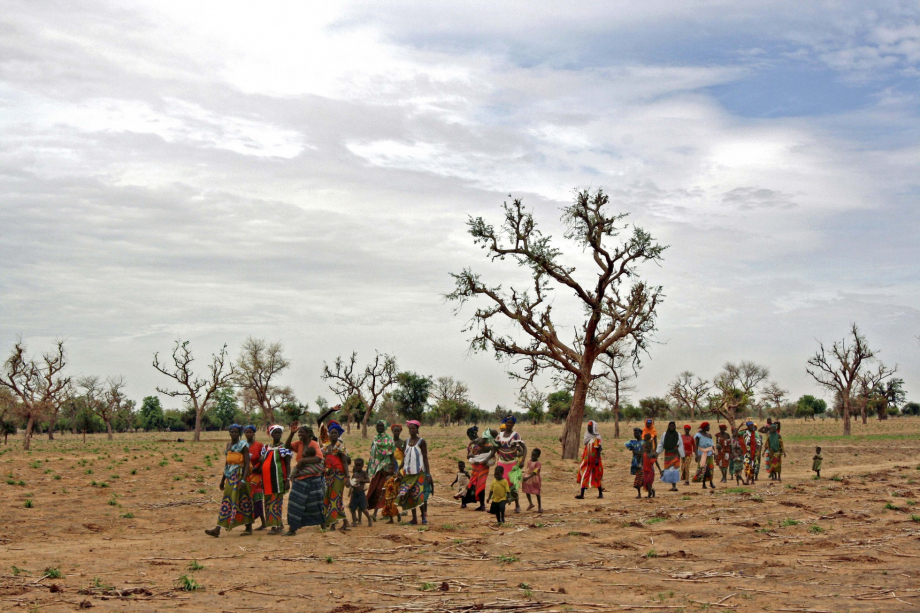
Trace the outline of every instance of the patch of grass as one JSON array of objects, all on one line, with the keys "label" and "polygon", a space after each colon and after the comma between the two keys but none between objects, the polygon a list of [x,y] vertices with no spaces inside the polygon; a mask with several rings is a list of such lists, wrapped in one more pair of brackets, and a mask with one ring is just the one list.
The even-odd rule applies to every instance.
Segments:
[{"label": "patch of grass", "polygon": [[197,490],[196,489],[197,493],[204,494],[206,493],[206,489],[202,488]]},{"label": "patch of grass", "polygon": [[430,591],[435,589],[437,584],[426,582],[421,584],[421,591]]},{"label": "patch of grass", "polygon": [[54,481],[55,480],[60,480],[62,479],[61,475],[57,474],[52,477]]},{"label": "patch of grass", "polygon": [[452,531],[456,530],[456,526],[455,526],[451,524],[445,524],[440,527],[441,530],[448,531]]},{"label": "patch of grass", "polygon": [[497,557],[498,561],[503,564],[508,564],[518,562],[519,558],[513,555],[506,555],[502,554]]},{"label": "patch of grass", "polygon": [[647,558],[648,559],[652,558],[656,558],[658,557],[658,553],[655,549],[651,549],[643,556]]},{"label": "patch of grass", "polygon": [[188,570],[192,571],[196,571],[205,569],[205,567],[199,563],[198,562],[197,560],[193,560],[188,566]]},{"label": "patch of grass", "polygon": [[11,565],[12,572],[14,576],[18,576],[22,573],[31,574],[31,572],[25,569],[20,568],[14,565],[12,567]]},{"label": "patch of grass", "polygon": [[691,497],[686,495],[685,495],[681,497],[681,500],[691,500]]},{"label": "patch of grass", "polygon": [[911,515],[910,518],[912,521],[920,523],[920,515]]},{"label": "patch of grass", "polygon": [[163,461],[159,462],[159,466],[164,467],[168,465],[169,464],[168,460],[161,460]]},{"label": "patch of grass", "polygon": [[750,488],[744,487],[732,487],[723,489],[715,491],[726,494],[746,494],[751,492]]},{"label": "patch of grass", "polygon": [[44,570],[44,575],[49,578],[54,579],[59,579],[64,577],[63,573],[56,567],[46,567]]},{"label": "patch of grass", "polygon": [[884,508],[888,510],[900,511],[900,508],[890,502],[886,503],[886,504]]},{"label": "patch of grass", "polygon": [[90,475],[94,473],[95,472],[91,469],[87,469],[85,472],[85,474]]},{"label": "patch of grass", "polygon": [[646,523],[647,524],[655,524],[663,522],[667,520],[667,518],[661,517],[654,517],[649,519]]},{"label": "patch of grass", "polygon": [[34,504],[32,500],[31,499],[27,499],[24,504],[24,508],[33,508],[34,506]]},{"label": "patch of grass", "polygon": [[178,586],[181,590],[190,592],[195,591],[201,588],[200,584],[193,578],[187,575],[182,575],[177,579]]},{"label": "patch of grass", "polygon": [[331,556],[326,556],[324,560],[327,564],[333,564],[334,562],[334,558]]},{"label": "patch of grass", "polygon": [[29,464],[30,468],[37,469],[41,467],[42,462],[37,460]]},{"label": "patch of grass", "polygon": [[135,475],[137,474],[137,470],[136,469],[132,469],[130,472],[131,475]]},{"label": "patch of grass", "polygon": [[103,580],[97,577],[93,579],[92,586],[94,588],[102,589],[104,590],[106,589],[110,589],[110,586],[106,585],[103,581]]},{"label": "patch of grass", "polygon": [[120,518],[132,519],[135,517],[133,513],[131,512],[128,512],[121,514]]},{"label": "patch of grass", "polygon": [[780,523],[781,528],[782,527],[786,527],[799,525],[800,522],[797,520],[789,518],[788,518],[784,520]]},{"label": "patch of grass", "polygon": [[810,527],[808,531],[813,534],[822,534],[826,532],[826,530],[820,526],[816,524],[815,524]]},{"label": "patch of grass", "polygon": [[840,482],[843,480],[841,476],[839,475],[832,475],[834,476],[830,477],[831,480],[836,482]]}]

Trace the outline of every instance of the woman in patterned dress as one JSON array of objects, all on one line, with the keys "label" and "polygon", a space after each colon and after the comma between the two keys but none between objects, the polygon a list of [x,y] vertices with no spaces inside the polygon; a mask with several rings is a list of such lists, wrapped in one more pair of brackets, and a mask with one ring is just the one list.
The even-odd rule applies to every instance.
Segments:
[{"label": "woman in patterned dress", "polygon": [[368,467],[368,475],[371,479],[367,493],[368,509],[373,509],[375,522],[379,510],[385,506],[385,486],[389,476],[384,469],[394,462],[395,443],[388,431],[387,423],[383,420],[379,420],[376,425],[377,433],[371,445]]},{"label": "woman in patterned dress", "polygon": [[262,477],[262,483],[264,498],[264,509],[266,520],[266,525],[270,527],[269,535],[277,535],[282,533],[283,525],[283,499],[285,494],[290,488],[290,466],[294,453],[281,442],[281,437],[284,428],[276,423],[267,429],[273,441],[268,445],[262,447],[259,469]]},{"label": "woman in patterned dress", "polygon": [[722,476],[721,483],[726,483],[728,470],[730,465],[731,455],[731,437],[727,432],[727,424],[719,424],[719,433],[715,434],[716,444],[716,463],[720,469]]},{"label": "woman in patterned dress", "polygon": [[583,441],[584,446],[582,459],[577,478],[581,489],[581,493],[575,497],[579,499],[584,499],[586,489],[595,486],[598,490],[598,498],[603,498],[603,489],[602,482],[604,469],[601,456],[602,448],[601,436],[597,430],[597,424],[593,420],[588,422]]},{"label": "woman in patterned dress", "polygon": [[343,521],[342,530],[348,530],[348,523],[344,503],[344,489],[349,480],[348,459],[346,447],[340,437],[344,430],[336,421],[330,421],[326,428],[328,440],[323,450],[325,465],[325,478],[326,488],[324,498],[324,506],[325,524],[328,529],[335,530],[336,524],[339,519]]},{"label": "woman in patterned dress", "polygon": [[253,468],[250,472],[248,479],[250,489],[250,493],[253,503],[253,520],[258,517],[261,521],[261,526],[255,530],[264,530],[266,527],[264,509],[263,505],[264,499],[260,472],[255,468],[259,463],[261,456],[261,451],[264,445],[256,440],[256,427],[253,425],[246,425],[243,429],[244,435],[249,446],[250,463]]},{"label": "woman in patterned dress", "polygon": [[253,507],[247,480],[250,468],[250,458],[248,450],[248,443],[240,438],[242,430],[241,426],[233,423],[229,428],[230,441],[226,447],[226,460],[223,474],[220,484],[223,494],[217,526],[210,530],[205,530],[206,534],[218,538],[222,527],[228,531],[239,525],[245,525],[244,535],[252,535],[252,513]]}]

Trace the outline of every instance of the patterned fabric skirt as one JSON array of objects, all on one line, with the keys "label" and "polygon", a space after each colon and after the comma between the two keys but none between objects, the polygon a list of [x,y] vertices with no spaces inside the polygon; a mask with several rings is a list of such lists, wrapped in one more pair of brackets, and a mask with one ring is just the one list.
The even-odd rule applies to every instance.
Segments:
[{"label": "patterned fabric skirt", "polygon": [[378,470],[372,478],[368,487],[367,496],[368,509],[382,509],[385,505],[385,486],[390,475],[386,474],[383,470]]},{"label": "patterned fabric skirt", "polygon": [[731,475],[740,475],[744,467],[744,462],[743,458],[732,458],[730,461],[729,470]]},{"label": "patterned fabric skirt", "polygon": [[692,480],[695,483],[707,481],[712,479],[714,470],[714,460],[712,455],[708,455],[705,462],[701,462]]},{"label": "patterned fabric skirt", "polygon": [[265,518],[263,507],[264,495],[262,485],[262,479],[261,475],[255,474],[251,474],[249,478],[250,493],[253,503],[253,518]]},{"label": "patterned fabric skirt", "polygon": [[221,503],[217,525],[230,531],[235,526],[251,524],[253,520],[253,505],[249,490],[248,483],[242,479],[238,469],[230,476],[226,478],[223,496]]},{"label": "patterned fabric skirt", "polygon": [[677,450],[672,451],[664,450],[664,469],[674,468],[681,469],[681,458]]},{"label": "patterned fabric skirt", "polygon": [[289,497],[287,518],[289,529],[296,530],[302,527],[320,525],[324,524],[324,509],[323,505],[324,499],[325,483],[322,475],[294,480]]},{"label": "patterned fabric skirt", "polygon": [[755,464],[756,460],[751,458],[750,454],[745,454],[744,459],[744,479],[750,481],[756,476],[757,472]]},{"label": "patterned fabric skirt", "polygon": [[637,489],[641,489],[645,484],[645,480],[644,471],[641,470],[635,474],[633,486]]},{"label": "patterned fabric skirt", "polygon": [[279,494],[264,494],[264,503],[265,525],[269,527],[283,527],[283,503],[284,493]]},{"label": "patterned fabric skirt", "polygon": [[473,463],[471,469],[471,475],[466,494],[462,500],[463,504],[471,504],[478,501],[483,502],[485,498],[485,489],[488,477],[489,467],[485,464],[479,464]]},{"label": "patterned fabric skirt", "polygon": [[344,471],[340,471],[333,468],[326,467],[325,476],[325,492],[323,500],[323,506],[325,518],[325,523],[330,524],[340,519],[348,520],[347,519],[344,503],[344,491],[346,484]]},{"label": "patterned fabric skirt", "polygon": [[601,488],[604,471],[602,460],[596,462],[593,456],[582,460],[577,477],[579,483],[579,487],[584,488]]},{"label": "patterned fabric skirt", "polygon": [[400,479],[400,484],[396,502],[404,510],[410,510],[421,506],[425,501],[423,489],[426,478],[425,472],[412,475],[402,475]]},{"label": "patterned fabric skirt", "polygon": [[688,481],[690,477],[692,457],[690,456],[686,456],[681,459],[680,466],[681,480]]},{"label": "patterned fabric skirt", "polygon": [[652,491],[654,485],[655,475],[654,470],[650,471],[643,471],[643,485],[648,493]]},{"label": "patterned fabric skirt", "polygon": [[770,460],[768,464],[768,470],[770,474],[777,474],[781,472],[782,462],[782,454],[778,452],[770,455]]}]

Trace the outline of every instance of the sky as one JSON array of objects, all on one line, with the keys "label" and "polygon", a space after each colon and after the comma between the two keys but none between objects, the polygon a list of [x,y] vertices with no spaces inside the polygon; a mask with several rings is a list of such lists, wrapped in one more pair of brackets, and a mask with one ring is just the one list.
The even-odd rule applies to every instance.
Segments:
[{"label": "sky", "polygon": [[[491,354],[470,354],[464,328],[470,313],[445,302],[453,273],[469,266],[490,282],[509,284],[527,279],[509,263],[491,264],[465,231],[469,215],[499,222],[507,196],[521,197],[562,250],[575,258],[578,250],[563,239],[559,208],[571,202],[576,190],[603,188],[616,209],[669,247],[661,264],[641,271],[665,289],[654,343],[638,375],[634,399],[661,394],[681,370],[711,379],[726,361],[754,360],[794,397],[821,393],[804,369],[819,342],[833,343],[856,321],[886,365],[898,365],[910,399],[920,398],[920,9],[916,2],[467,2],[313,3],[291,2],[37,2],[0,0],[0,351],[6,352],[20,336],[36,354],[65,338],[72,375],[124,375],[128,393],[138,401],[169,381],[150,366],[154,352],[168,353],[176,339],[188,340],[201,366],[225,343],[234,356],[248,335],[282,342],[292,365],[281,379],[304,401],[333,397],[319,376],[324,363],[356,350],[361,363],[378,351],[395,354],[401,369],[463,380],[480,407],[514,406],[518,388]],[[558,308],[562,322],[575,323],[577,311]]]}]

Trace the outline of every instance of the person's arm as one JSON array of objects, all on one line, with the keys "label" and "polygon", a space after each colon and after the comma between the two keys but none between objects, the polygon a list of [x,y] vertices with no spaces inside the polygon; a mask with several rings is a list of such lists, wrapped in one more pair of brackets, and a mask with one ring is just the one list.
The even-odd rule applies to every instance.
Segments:
[{"label": "person's arm", "polygon": [[[224,489],[226,480],[226,476],[225,472],[227,465],[226,460],[225,463],[224,472],[223,470],[221,480],[219,485],[219,489],[222,490]],[[231,443],[227,443],[225,450],[225,455],[230,449]]]},{"label": "person's arm", "polygon": [[601,455],[603,448],[601,444],[597,444],[597,452],[596,457],[595,464],[599,466],[601,461]]},{"label": "person's arm", "polygon": [[520,454],[520,460],[518,464],[519,467],[523,468],[527,454],[527,446],[523,441],[519,441],[518,446]]},{"label": "person's arm", "polygon": [[423,462],[424,469],[426,474],[430,475],[430,471],[428,458],[427,447],[427,442],[423,439],[419,442],[420,448],[422,454]]},{"label": "person's arm", "polygon": [[682,458],[686,457],[686,453],[684,447],[684,443],[682,439],[679,443],[678,448],[679,456]]},{"label": "person's arm", "polygon": [[452,487],[458,483],[459,479],[459,474],[458,474],[450,485],[450,487]]},{"label": "person's arm", "polygon": [[338,411],[341,408],[337,405],[329,409],[320,415],[317,420],[317,426],[321,426],[327,417],[333,413]]},{"label": "person's arm", "polygon": [[287,473],[288,477],[284,480],[284,484],[285,490],[289,491],[290,489],[291,460],[292,455],[288,455],[282,459],[287,469]]},{"label": "person's arm", "polygon": [[294,451],[291,445],[293,438],[295,434],[299,428],[299,422],[295,420],[291,425],[291,428],[288,436],[284,444],[285,448]]},{"label": "person's arm", "polygon": [[493,490],[494,489],[490,488],[487,497],[486,502],[490,502],[492,497]]},{"label": "person's arm", "polygon": [[243,475],[242,477],[243,481],[247,481],[251,473],[250,457],[248,445],[244,451],[243,456],[244,460],[243,467]]}]

